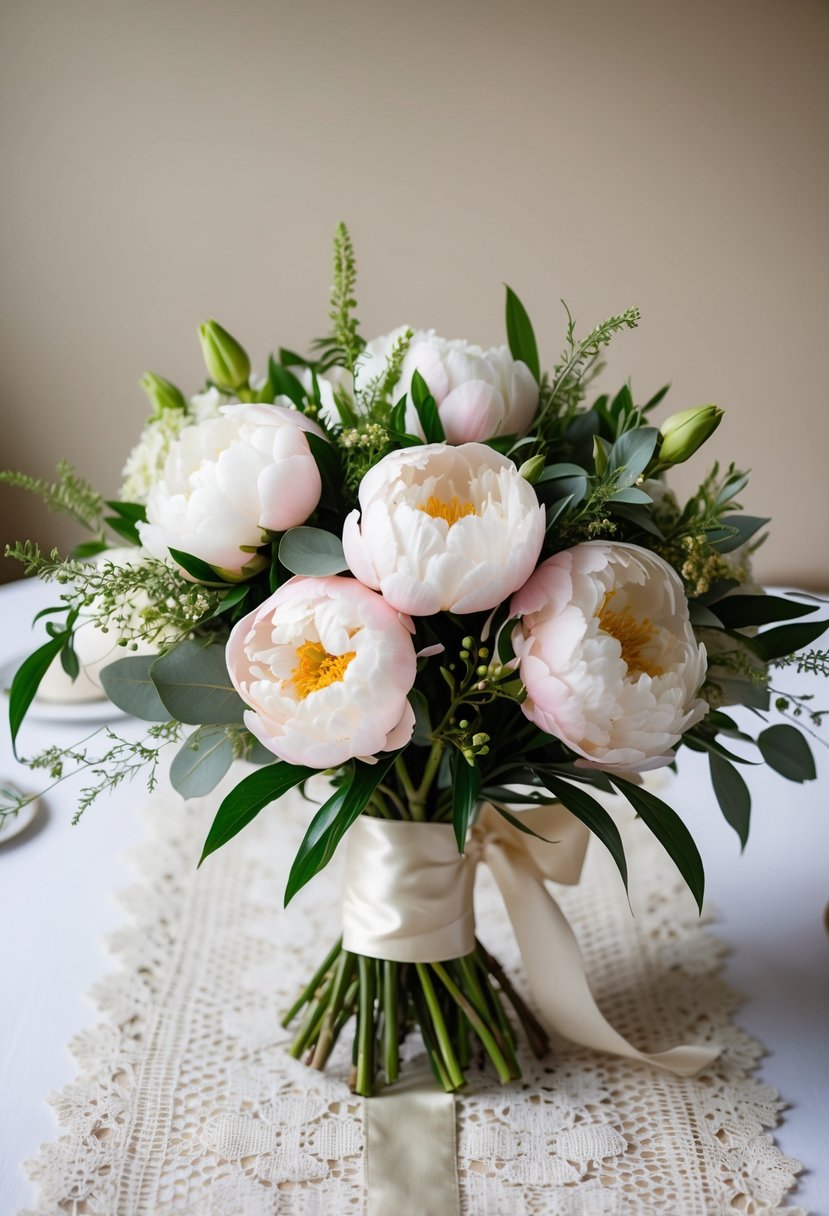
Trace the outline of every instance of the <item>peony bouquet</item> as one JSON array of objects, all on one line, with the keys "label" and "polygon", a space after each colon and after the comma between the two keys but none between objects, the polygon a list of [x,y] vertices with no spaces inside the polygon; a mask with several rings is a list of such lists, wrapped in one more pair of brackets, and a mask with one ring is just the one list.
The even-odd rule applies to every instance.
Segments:
[{"label": "peony bouquet", "polygon": [[[58,780],[84,767],[95,776],[79,797],[78,816],[101,791],[141,773],[153,787],[161,758],[171,753],[171,784],[187,798],[209,794],[236,760],[249,761],[221,802],[203,848],[203,861],[262,811],[279,815],[279,797],[324,772],[329,781],[289,872],[286,903],[345,845],[343,931],[283,1020],[297,1026],[291,1052],[322,1068],[345,1026],[354,1023],[352,1088],[364,1095],[398,1076],[401,1039],[418,1028],[439,1085],[457,1090],[473,1060],[489,1059],[502,1080],[518,1077],[521,1039],[543,1054],[551,1027],[577,1041],[690,1073],[712,1057],[709,1046],[682,1046],[646,1058],[609,1026],[593,1002],[573,937],[544,880],[577,881],[589,833],[598,836],[627,882],[623,841],[602,797],[621,794],[674,859],[698,903],[703,897],[703,865],[687,827],[639,775],[674,763],[682,745],[708,755],[714,795],[744,845],[751,802],[735,741],[793,781],[811,779],[815,768],[801,724],[811,708],[774,688],[775,669],[795,664],[826,672],[828,653],[808,648],[827,624],[808,620],[816,605],[765,593],[752,581],[751,558],[768,520],[744,514],[737,501],[747,474],[714,465],[685,505],[666,487],[665,472],[694,456],[719,425],[722,411],[708,404],[650,422],[666,391],[638,405],[628,384],[613,396],[590,391],[613,335],[638,324],[633,308],[579,338],[568,312],[563,354],[549,373],[542,370],[532,324],[515,293],[506,291],[507,346],[488,349],[405,327],[365,342],[354,314],[355,263],[348,232],[339,227],[329,332],[306,357],[281,348],[258,378],[243,347],[213,320],[199,330],[208,384],[190,398],[156,374],[142,380],[154,410],[126,465],[120,498],[106,503],[65,464],[53,485],[8,472],[3,479],[34,490],[86,526],[92,535],[67,559],[24,542],[7,550],[31,572],[61,585],[60,604],[46,611],[47,641],[22,664],[9,693],[14,740],[33,698],[70,679],[150,725],[138,745],[107,729],[104,749],[52,747],[27,762]],[[521,946],[536,1011],[531,1010],[477,936],[471,901],[475,866],[492,868]],[[752,707],[760,728],[755,739],[724,710],[732,703]],[[772,698],[785,720],[766,724]],[[9,797],[2,814],[19,811],[22,797]]]}]

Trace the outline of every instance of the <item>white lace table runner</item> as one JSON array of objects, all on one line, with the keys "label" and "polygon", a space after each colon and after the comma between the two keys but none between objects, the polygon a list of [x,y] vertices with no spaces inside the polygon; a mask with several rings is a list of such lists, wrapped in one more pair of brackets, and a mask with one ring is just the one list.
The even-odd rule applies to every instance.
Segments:
[{"label": "white lace table runner", "polygon": [[[278,1018],[338,935],[338,862],[312,882],[286,912],[281,907],[286,871],[313,808],[296,796],[268,809],[197,873],[195,863],[217,803],[215,797],[184,805],[171,795],[148,808],[149,836],[136,855],[140,881],[122,896],[131,923],[110,941],[120,971],[97,985],[93,996],[107,1020],[71,1043],[80,1071],[76,1082],[51,1097],[62,1131],[27,1167],[42,1196],[30,1216],[343,1216],[364,1209],[364,1106],[346,1088],[351,1043],[341,1041],[326,1074],[315,1073],[289,1058]],[[596,995],[616,1027],[638,1045],[652,1049],[711,1039],[725,1047],[717,1064],[696,1078],[678,1078],[643,1065],[560,1044],[543,1063],[523,1053],[524,1080],[502,1087],[481,1073],[457,1101],[461,1212],[470,1216],[710,1216],[779,1211],[801,1165],[781,1154],[764,1130],[776,1126],[782,1104],[774,1091],[749,1076],[763,1050],[729,1020],[737,1000],[718,976],[722,947],[700,925],[693,905],[671,864],[641,824],[629,821],[624,828],[636,915],[631,916],[618,875],[601,846],[594,843],[581,886],[560,892],[561,903],[581,942]],[[479,934],[524,989],[515,947],[494,884],[481,872],[477,892]],[[419,1057],[418,1044],[409,1043],[409,1058]]]}]

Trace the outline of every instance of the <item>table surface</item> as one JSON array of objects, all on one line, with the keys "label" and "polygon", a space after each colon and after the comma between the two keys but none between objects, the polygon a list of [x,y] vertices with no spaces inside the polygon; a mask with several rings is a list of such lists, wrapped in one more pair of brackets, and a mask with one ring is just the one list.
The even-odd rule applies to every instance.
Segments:
[{"label": "table surface", "polygon": [[[797,787],[765,769],[747,770],[754,801],[751,837],[742,858],[736,836],[723,820],[710,789],[704,756],[684,753],[670,800],[696,836],[706,866],[709,898],[717,914],[714,930],[732,949],[725,970],[729,983],[747,998],[736,1014],[737,1022],[769,1049],[758,1074],[791,1105],[775,1138],[785,1153],[803,1161],[807,1168],[792,1201],[821,1216],[829,1216],[829,1051],[826,1046],[829,1004],[829,942],[822,918],[829,895],[829,758],[825,747],[815,744],[819,780]],[[79,783],[69,781],[51,791],[33,825],[0,847],[0,964],[4,978],[0,1021],[0,1216],[8,1216],[35,1201],[36,1191],[23,1174],[20,1164],[56,1135],[56,1122],[44,1096],[73,1080],[76,1069],[67,1049],[69,1038],[98,1019],[87,993],[93,983],[113,968],[102,939],[125,922],[125,915],[113,895],[135,879],[122,854],[141,837],[140,807],[147,800],[143,787],[124,785],[91,808],[77,828],[70,825]],[[38,584],[16,583],[0,589],[0,664],[40,644],[43,623],[30,630],[33,614],[56,598],[53,590]],[[94,727],[33,721],[24,725],[19,742],[23,756],[54,742],[70,745]],[[13,759],[5,720],[0,730],[0,773],[31,789],[37,777]],[[778,682],[791,691],[810,691],[809,679],[781,672]],[[123,718],[118,731],[135,736],[143,727]],[[829,709],[829,687],[813,688]]]}]

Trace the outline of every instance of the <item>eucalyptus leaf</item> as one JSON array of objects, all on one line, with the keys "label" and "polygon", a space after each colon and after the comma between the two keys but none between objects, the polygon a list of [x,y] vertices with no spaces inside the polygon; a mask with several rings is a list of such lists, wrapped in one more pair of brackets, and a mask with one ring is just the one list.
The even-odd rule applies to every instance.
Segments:
[{"label": "eucalyptus leaf", "polygon": [[608,455],[608,471],[619,472],[614,482],[619,490],[633,485],[644,472],[652,458],[660,432],[655,427],[639,427],[623,433],[613,444]]},{"label": "eucalyptus leaf", "polygon": [[808,743],[803,735],[795,726],[783,723],[770,726],[759,735],[757,742],[763,757],[767,764],[781,775],[789,780],[800,783],[815,779],[816,773],[815,763]]},{"label": "eucalyptus leaf", "polygon": [[170,769],[170,779],[173,786],[184,798],[202,797],[212,791],[228,770],[233,759],[233,744],[223,726],[203,726],[197,728],[187,739],[172,761]]},{"label": "eucalyptus leaf", "polygon": [[345,559],[341,538],[323,529],[306,526],[289,529],[283,536],[279,546],[279,560],[287,569],[296,574],[319,576],[327,576],[339,573],[348,569],[348,565]]},{"label": "eucalyptus leaf", "polygon": [[740,513],[723,517],[721,521],[721,527],[713,529],[707,534],[709,542],[721,553],[729,553],[742,546],[764,526],[770,521],[765,517],[757,517]]},{"label": "eucalyptus leaf", "polygon": [[725,819],[736,832],[740,840],[741,852],[745,848],[749,834],[751,803],[751,795],[745,782],[738,770],[729,761],[715,753],[709,753],[710,773],[714,792]]},{"label": "eucalyptus leaf", "polygon": [[167,722],[173,716],[165,706],[150,675],[151,668],[157,660],[157,655],[142,656],[132,655],[117,660],[103,668],[100,673],[100,679],[106,695],[112,703],[133,717],[152,722]]},{"label": "eucalyptus leaf", "polygon": [[224,645],[205,645],[186,640],[154,662],[151,668],[151,677],[160,698],[172,718],[187,724],[222,724],[241,723],[246,706],[232,685],[226,667]]},{"label": "eucalyptus leaf", "polygon": [[606,501],[612,504],[620,503],[629,504],[636,504],[651,505],[653,500],[650,495],[643,490],[635,486],[630,486],[614,492]]}]

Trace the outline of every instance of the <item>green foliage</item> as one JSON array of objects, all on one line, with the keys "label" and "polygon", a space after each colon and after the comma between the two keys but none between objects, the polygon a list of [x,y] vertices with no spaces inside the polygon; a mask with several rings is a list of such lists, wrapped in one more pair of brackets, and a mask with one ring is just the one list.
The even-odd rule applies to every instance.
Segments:
[{"label": "green foliage", "polygon": [[342,542],[338,536],[318,528],[302,526],[288,530],[283,536],[279,546],[279,560],[291,573],[315,576],[328,576],[346,571],[348,566],[344,556]]},{"label": "green foliage", "polygon": [[213,790],[226,773],[234,757],[234,741],[223,726],[200,726],[190,735],[172,761],[170,772],[170,779],[173,786],[182,796],[188,798],[204,796]]},{"label": "green foliage", "polygon": [[159,697],[170,716],[180,722],[190,724],[232,724],[241,722],[246,706],[231,683],[227,670],[224,645],[206,645],[193,641],[184,641],[153,663],[150,669],[150,675]]},{"label": "green foliage", "polygon": [[334,279],[331,294],[331,308],[329,314],[332,325],[331,334],[313,343],[318,355],[318,368],[324,371],[335,365],[346,367],[353,373],[358,357],[366,344],[359,334],[359,323],[354,313],[356,306],[356,259],[350,235],[345,224],[341,222],[337,227],[334,239]]},{"label": "green foliage", "polygon": [[277,800],[290,789],[303,783],[315,774],[315,770],[305,767],[275,762],[243,778],[228,794],[221,803],[207,836],[199,862],[199,867],[209,855],[225,844],[247,825],[264,807]]},{"label": "green foliage", "polygon": [[537,343],[530,319],[521,301],[511,288],[506,287],[506,324],[509,348],[514,359],[523,361],[528,367],[537,382],[542,378]]},{"label": "green foliage", "polygon": [[[50,623],[47,627],[51,639],[26,658],[14,676],[9,695],[9,718],[12,743],[16,753],[16,740],[22,723],[41,682],[55,658],[71,647],[74,627],[78,612],[72,610],[68,613],[63,629]],[[73,670],[77,676],[77,664]]]},{"label": "green foliage", "polygon": [[675,811],[655,795],[647,790],[611,773],[610,780],[625,797],[642,821],[656,837],[668,853],[688,886],[701,912],[705,882],[703,864],[697,848],[689,831]]},{"label": "green foliage", "polygon": [[0,483],[24,489],[40,498],[51,512],[67,514],[87,530],[98,534],[102,531],[104,500],[94,489],[89,482],[79,476],[69,462],[61,460],[56,467],[56,480],[51,482],[11,470],[0,470]]}]

